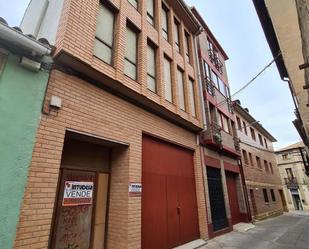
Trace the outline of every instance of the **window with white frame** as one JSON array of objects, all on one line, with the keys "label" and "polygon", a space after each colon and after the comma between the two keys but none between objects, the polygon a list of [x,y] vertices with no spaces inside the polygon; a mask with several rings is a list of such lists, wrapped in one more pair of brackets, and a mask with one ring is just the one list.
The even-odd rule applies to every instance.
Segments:
[{"label": "window with white frame", "polygon": [[195,98],[194,82],[193,80],[189,78],[189,98],[191,109],[191,115],[194,117],[196,117],[196,113]]},{"label": "window with white frame", "polygon": [[161,15],[162,31],[163,31],[162,34],[163,38],[168,41],[168,11],[167,7],[164,6],[166,5],[162,5]]},{"label": "window with white frame", "polygon": [[156,92],[157,88],[156,90],[156,49],[152,44],[148,43],[147,50],[147,83],[148,89],[154,92]]},{"label": "window with white frame", "polygon": [[114,32],[114,24],[115,14],[108,8],[104,5],[100,4],[99,10],[96,27],[96,33],[94,47],[94,55],[105,62],[111,65],[112,63]]},{"label": "window with white frame", "polygon": [[180,109],[185,111],[186,107],[185,109],[185,97],[184,84],[183,75],[183,71],[182,71],[179,69],[177,69],[177,75],[178,91],[179,103]]},{"label": "window with white frame", "polygon": [[154,6],[154,0],[147,0],[147,20],[150,24],[154,25],[154,12],[155,14],[154,9],[155,9]]},{"label": "window with white frame", "polygon": [[127,25],[126,34],[126,44],[124,68],[124,73],[131,78],[135,80],[137,79],[137,44],[138,36],[137,32],[132,29],[129,25]]},{"label": "window with white frame", "polygon": [[168,58],[164,57],[164,75],[165,95],[165,99],[172,103],[173,101],[172,85],[171,74],[171,62]]},{"label": "window with white frame", "polygon": [[128,1],[133,7],[137,9],[138,7],[138,1],[136,0],[128,0]]},{"label": "window with white frame", "polygon": [[174,36],[176,48],[177,53],[178,52],[180,52],[180,25],[179,23],[175,18],[174,23]]}]

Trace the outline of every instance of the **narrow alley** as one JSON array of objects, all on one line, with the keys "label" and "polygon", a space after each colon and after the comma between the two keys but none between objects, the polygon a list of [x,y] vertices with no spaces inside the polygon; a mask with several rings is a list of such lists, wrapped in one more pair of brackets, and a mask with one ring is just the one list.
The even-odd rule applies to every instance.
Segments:
[{"label": "narrow alley", "polygon": [[239,232],[235,231],[215,238],[209,241],[208,244],[200,249],[309,249],[309,238],[308,234],[309,224],[309,212],[298,212],[286,214],[275,218],[268,219],[257,223],[256,222],[255,227],[245,232]]}]

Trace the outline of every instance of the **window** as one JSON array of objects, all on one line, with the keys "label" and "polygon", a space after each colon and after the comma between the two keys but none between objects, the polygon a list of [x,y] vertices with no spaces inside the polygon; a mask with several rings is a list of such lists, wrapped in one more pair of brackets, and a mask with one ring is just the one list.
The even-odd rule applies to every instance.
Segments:
[{"label": "window", "polygon": [[148,89],[154,92],[156,92],[156,50],[152,45],[148,43],[147,54],[147,83]]},{"label": "window", "polygon": [[283,160],[287,160],[288,158],[288,154],[282,154],[282,158]]},{"label": "window", "polygon": [[175,18],[174,23],[174,36],[176,48],[177,53],[178,52],[180,52],[180,33],[179,35],[180,31],[179,33],[180,25],[179,23]]},{"label": "window", "polygon": [[256,140],[255,132],[254,129],[250,127],[250,131],[252,139],[255,140]]},{"label": "window", "polygon": [[214,84],[219,91],[218,75],[217,77],[217,75],[212,69],[211,71],[211,78]]},{"label": "window", "polygon": [[[185,33],[185,58],[187,63],[190,63],[190,36],[186,31]],[[205,64],[205,61],[204,62]]]},{"label": "window", "polygon": [[162,21],[161,19],[162,25],[162,32],[163,30],[162,34],[164,39],[168,41],[168,10],[165,5],[162,5],[161,17]]},{"label": "window", "polygon": [[249,163],[247,153],[245,150],[242,150],[242,152],[244,164],[248,165]]},{"label": "window", "polygon": [[241,121],[239,117],[236,117],[237,122],[238,130],[242,131]]},{"label": "window", "polygon": [[264,200],[267,204],[269,201],[267,190],[268,189],[263,189],[263,192]]},{"label": "window", "polygon": [[195,103],[195,99],[194,95],[195,97],[194,85],[194,81],[191,79],[189,79],[189,96],[191,111],[191,115],[194,117],[196,117],[196,110]]},{"label": "window", "polygon": [[262,167],[260,158],[257,156],[256,155],[256,160],[258,168],[260,168],[261,170]]},{"label": "window", "polygon": [[94,47],[94,55],[105,62],[109,64],[112,64],[113,43],[114,35],[114,13],[105,6],[101,4],[100,5],[99,10],[96,27],[96,33]]},{"label": "window", "polygon": [[271,173],[272,175],[274,173],[272,163],[269,163],[269,165]]},{"label": "window", "polygon": [[137,79],[137,39],[138,35],[133,29],[128,26],[127,25],[126,34],[126,46],[124,68],[124,73],[131,78],[135,80]]},{"label": "window", "polygon": [[170,60],[165,57],[164,60],[164,75],[165,93],[165,99],[169,101],[169,102],[173,102],[172,97],[172,89],[171,72],[171,64]]},{"label": "window", "polygon": [[147,21],[152,25],[154,25],[154,0],[147,0]]},{"label": "window", "polygon": [[226,97],[229,96],[227,94],[225,85],[222,80],[218,77],[217,76],[218,82],[218,87],[220,92]]},{"label": "window", "polygon": [[203,63],[204,61],[204,68],[205,76],[206,76],[211,79],[210,70],[209,66],[204,59]]},{"label": "window", "polygon": [[185,97],[184,86],[183,73],[179,68],[177,71],[177,75],[178,91],[179,103],[180,109],[185,111]]},{"label": "window", "polygon": [[291,168],[286,168],[287,175],[289,179],[292,179],[294,176]]},{"label": "window", "polygon": [[273,202],[275,202],[276,201],[275,194],[273,189],[270,189],[271,197]]},{"label": "window", "polygon": [[265,160],[264,159],[264,164],[265,170],[268,174],[269,171],[268,162]]},{"label": "window", "polygon": [[138,7],[138,1],[136,0],[128,0],[128,1],[133,7],[137,9]]},{"label": "window", "polygon": [[251,167],[252,166],[254,166],[253,158],[251,153],[249,151],[249,158]]},{"label": "window", "polygon": [[247,127],[245,121],[243,121],[243,128],[246,135],[248,134],[247,131]]},{"label": "window", "polygon": [[268,147],[268,145],[266,139],[264,137],[264,144],[267,149]]},{"label": "window", "polygon": [[221,112],[221,117],[222,127],[225,132],[230,133],[229,124],[228,118],[223,114]]},{"label": "window", "polygon": [[263,142],[261,134],[258,134],[260,145],[263,146]]}]

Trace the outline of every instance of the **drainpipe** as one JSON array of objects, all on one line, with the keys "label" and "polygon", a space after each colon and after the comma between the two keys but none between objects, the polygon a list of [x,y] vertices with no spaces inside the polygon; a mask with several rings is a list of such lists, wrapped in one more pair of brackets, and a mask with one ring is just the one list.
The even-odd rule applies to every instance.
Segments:
[{"label": "drainpipe", "polygon": [[243,187],[245,202],[247,209],[247,213],[248,221],[251,222],[252,222],[252,216],[251,212],[250,205],[249,201],[247,188],[245,180],[244,175],[243,167],[241,159],[239,157],[238,161],[238,165],[240,169],[240,173]]},{"label": "drainpipe", "polygon": [[201,75],[201,70],[199,60],[198,46],[197,37],[203,30],[204,29],[200,29],[195,35],[194,33],[194,43],[193,41],[194,46],[195,58],[195,62],[197,70],[197,75],[199,90],[199,95],[201,100],[200,103],[201,108],[202,112],[203,123],[203,127],[205,130],[206,122],[206,118],[204,101],[203,90],[203,81]]},{"label": "drainpipe", "polygon": [[28,52],[33,56],[37,57],[41,57],[45,55],[50,55],[52,51],[52,49],[47,47],[43,45],[37,41],[31,38],[16,30],[1,22],[0,23],[0,40],[11,45],[13,45],[22,49]]}]

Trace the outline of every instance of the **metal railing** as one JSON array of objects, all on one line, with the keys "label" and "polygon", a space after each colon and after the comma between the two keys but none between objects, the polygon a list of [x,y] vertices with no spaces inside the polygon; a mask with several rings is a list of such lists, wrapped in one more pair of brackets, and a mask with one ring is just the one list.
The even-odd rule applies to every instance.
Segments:
[{"label": "metal railing", "polygon": [[215,86],[213,81],[207,76],[205,80],[206,80],[206,87],[207,91],[210,95],[215,96]]},{"label": "metal railing", "polygon": [[288,189],[298,189],[298,182],[296,177],[287,177],[289,178],[284,178],[284,181],[287,186]]},{"label": "metal railing", "polygon": [[210,60],[215,66],[220,73],[221,74],[223,74],[223,64],[219,58],[217,53],[212,49],[209,49],[208,52]]}]

